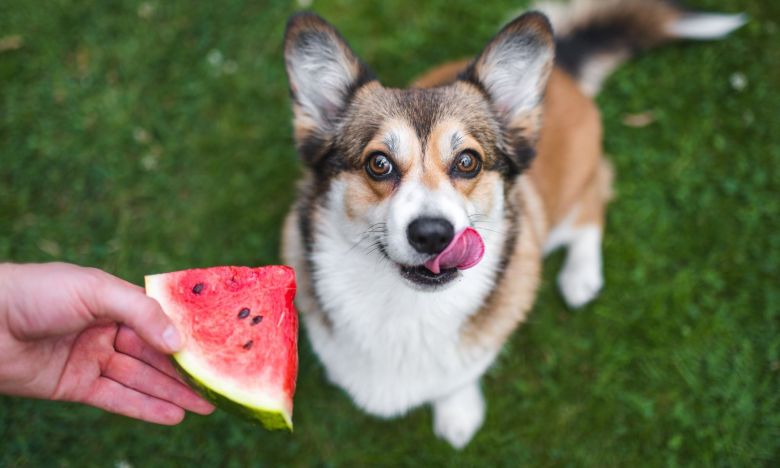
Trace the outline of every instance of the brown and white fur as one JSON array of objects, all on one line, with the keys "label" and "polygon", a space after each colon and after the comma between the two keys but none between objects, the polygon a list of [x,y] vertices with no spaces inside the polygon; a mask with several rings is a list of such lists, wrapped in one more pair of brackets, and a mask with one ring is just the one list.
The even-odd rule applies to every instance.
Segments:
[{"label": "brown and white fur", "polygon": [[[569,250],[557,283],[568,305],[578,308],[593,300],[603,285],[601,243],[612,172],[602,153],[600,116],[591,97],[611,70],[633,52],[678,37],[721,38],[743,22],[740,16],[687,14],[663,1],[641,0],[575,1],[565,17],[555,5],[548,7],[559,29],[556,38],[545,15],[534,12],[522,15],[504,27],[475,59],[444,65],[419,78],[410,89],[384,88],[331,25],[313,14],[298,14],[289,21],[285,42],[285,56],[294,107],[295,140],[305,167],[298,200],[284,226],[283,257],[297,270],[299,287],[297,303],[314,349],[324,365],[329,379],[347,392],[361,409],[381,417],[394,417],[426,403],[433,405],[435,433],[457,448],[463,447],[482,424],[486,407],[478,383],[513,330],[524,320],[534,302],[544,254],[560,246]],[[431,275],[420,266],[433,255],[412,245],[410,227],[415,220],[436,218],[456,232],[473,226],[485,240],[485,257],[472,269]]]}]

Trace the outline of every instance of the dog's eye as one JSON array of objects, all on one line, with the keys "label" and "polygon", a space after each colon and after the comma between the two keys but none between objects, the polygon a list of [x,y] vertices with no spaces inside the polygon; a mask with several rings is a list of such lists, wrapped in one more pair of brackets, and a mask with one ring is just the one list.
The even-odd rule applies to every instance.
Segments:
[{"label": "dog's eye", "polygon": [[452,170],[453,175],[460,177],[469,178],[475,177],[479,172],[481,168],[481,161],[476,153],[470,150],[467,150],[460,153],[455,160]]},{"label": "dog's eye", "polygon": [[375,152],[369,156],[366,162],[366,171],[371,177],[377,180],[383,180],[389,177],[393,172],[393,166],[388,157],[384,154],[380,152]]}]

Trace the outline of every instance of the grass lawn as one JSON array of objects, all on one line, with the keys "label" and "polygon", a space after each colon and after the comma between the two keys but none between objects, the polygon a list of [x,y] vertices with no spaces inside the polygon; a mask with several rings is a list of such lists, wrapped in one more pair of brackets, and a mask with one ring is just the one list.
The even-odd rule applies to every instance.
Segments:
[{"label": "grass lawn", "polygon": [[[267,433],[219,411],[210,417],[190,416],[176,428],[153,426],[77,405],[0,397],[0,466],[443,466],[778,466],[780,462],[780,39],[780,4],[774,0],[691,0],[698,8],[751,14],[751,23],[723,42],[672,46],[636,59],[611,78],[599,99],[606,128],[605,145],[618,170],[617,197],[609,213],[605,249],[606,288],[598,301],[580,312],[567,311],[553,284],[563,255],[548,258],[541,294],[529,322],[515,334],[483,382],[489,408],[484,427],[464,451],[456,452],[433,436],[429,408],[390,422],[363,415],[341,391],[325,383],[322,368],[303,338],[294,434]],[[0,259],[23,262],[62,260],[98,267],[140,284],[144,274],[220,264],[258,265],[278,262],[279,225],[293,198],[298,165],[291,138],[290,109],[280,44],[285,20],[298,7],[290,1],[55,1],[3,0],[0,4]],[[435,63],[476,52],[524,1],[497,0],[488,8],[468,0],[353,2],[345,0],[316,0],[312,8],[333,22],[388,86],[400,86]],[[650,111],[655,121],[640,129],[623,124],[625,116]]]}]

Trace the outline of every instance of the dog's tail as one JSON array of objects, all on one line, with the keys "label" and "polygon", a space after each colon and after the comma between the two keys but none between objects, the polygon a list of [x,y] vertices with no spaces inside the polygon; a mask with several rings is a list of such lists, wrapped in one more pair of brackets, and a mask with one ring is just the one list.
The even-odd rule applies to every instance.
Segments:
[{"label": "dog's tail", "polygon": [[565,3],[549,1],[535,5],[536,9],[548,15],[556,34],[557,64],[575,78],[584,92],[591,96],[598,94],[603,82],[615,68],[633,55],[649,48],[677,39],[690,39],[705,40],[722,38],[748,21],[744,14],[721,14],[693,12],[682,9],[675,0],[572,0]]}]

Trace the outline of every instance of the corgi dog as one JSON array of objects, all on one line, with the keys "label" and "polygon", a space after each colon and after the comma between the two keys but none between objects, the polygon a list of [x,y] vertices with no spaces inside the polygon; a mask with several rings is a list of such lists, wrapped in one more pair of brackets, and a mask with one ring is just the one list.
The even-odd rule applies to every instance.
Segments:
[{"label": "corgi dog", "polygon": [[568,306],[577,309],[594,299],[603,285],[601,243],[613,172],[602,152],[602,130],[599,112],[592,98],[611,71],[635,52],[679,38],[708,39],[721,38],[744,23],[744,16],[685,12],[669,0],[576,0],[567,6],[546,4],[511,21],[472,59],[446,64],[422,76],[408,89],[384,88],[331,24],[311,13],[298,13],[288,21],[284,46],[294,117],[294,138],[304,169],[297,201],[284,222],[282,256],[298,273],[299,294],[296,300],[311,343],[331,382],[344,390],[363,411],[382,417],[395,417],[421,405],[432,405],[435,434],[457,448],[465,447],[483,422],[486,408],[479,382],[509,336],[525,319],[534,302],[544,255],[560,246],[568,249],[557,283]]}]

